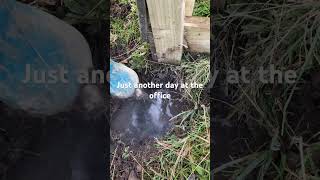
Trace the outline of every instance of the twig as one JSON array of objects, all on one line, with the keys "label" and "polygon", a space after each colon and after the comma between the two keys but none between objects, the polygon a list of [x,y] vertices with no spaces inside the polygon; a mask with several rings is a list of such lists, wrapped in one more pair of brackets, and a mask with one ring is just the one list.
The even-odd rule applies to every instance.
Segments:
[{"label": "twig", "polygon": [[139,44],[136,44],[135,46],[128,51],[119,55],[118,55],[112,58],[115,59],[119,59],[117,58],[121,57],[125,55],[128,55],[130,53],[134,50],[137,49],[137,48]]},{"label": "twig", "polygon": [[89,17],[89,14],[90,16],[92,12],[99,7],[101,3],[105,1],[106,0],[101,0],[93,7],[94,8],[90,10],[84,17],[85,18]]},{"label": "twig", "polygon": [[193,172],[192,172],[193,174],[195,170],[199,167],[200,167],[200,164],[206,160],[206,158],[211,154],[209,153],[211,152],[207,153],[205,157],[203,158],[202,159],[198,164],[196,167],[197,168],[194,168]]},{"label": "twig", "polygon": [[115,165],[113,165],[115,157],[117,153],[118,145],[117,146],[114,152],[112,162],[111,163],[111,167],[113,167],[112,174],[112,178],[111,179],[113,180],[114,179]]},{"label": "twig", "polygon": [[303,139],[301,136],[299,139],[299,145],[300,157],[302,174],[302,179],[305,180],[306,180],[305,167],[304,161],[303,146]]},{"label": "twig", "polygon": [[137,164],[141,166],[143,172],[144,170],[148,176],[151,177],[152,177],[144,168],[138,161],[134,156],[134,155],[131,154],[133,153],[129,153],[132,158],[134,159]]},{"label": "twig", "polygon": [[185,149],[184,149],[187,142],[188,138],[184,139],[184,141],[185,141],[183,145],[184,146],[182,146],[176,161],[173,168],[172,167],[172,172],[170,178],[168,179],[172,180],[175,174],[175,171],[178,164],[181,158],[182,154],[183,153]]}]

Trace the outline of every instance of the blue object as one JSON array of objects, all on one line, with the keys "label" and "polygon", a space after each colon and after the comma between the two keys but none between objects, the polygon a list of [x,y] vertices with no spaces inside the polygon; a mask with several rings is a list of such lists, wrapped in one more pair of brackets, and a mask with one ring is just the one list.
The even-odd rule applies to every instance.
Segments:
[{"label": "blue object", "polygon": [[133,96],[135,93],[135,85],[139,84],[139,79],[137,74],[133,70],[126,66],[120,63],[115,62],[112,60],[110,60],[110,92],[112,96],[115,96],[119,98],[127,98]]},{"label": "blue object", "polygon": [[[25,110],[31,113],[51,115],[63,111],[70,107],[79,92],[80,86],[78,79],[78,74],[92,68],[91,52],[86,41],[80,33],[76,29],[55,17],[33,7],[11,0],[1,0],[0,7],[0,100],[13,107]],[[55,71],[61,72],[62,67],[66,72],[67,82],[58,77],[56,82],[49,81],[51,73]],[[26,77],[29,69],[32,77],[36,72],[39,75],[45,75],[46,79],[40,82],[32,81],[25,82]]]}]

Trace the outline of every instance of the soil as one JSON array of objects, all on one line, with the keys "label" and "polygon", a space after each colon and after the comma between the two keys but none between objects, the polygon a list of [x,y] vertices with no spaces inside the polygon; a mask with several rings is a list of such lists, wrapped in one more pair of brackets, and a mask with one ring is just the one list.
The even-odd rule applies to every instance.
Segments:
[{"label": "soil", "polygon": [[[230,111],[230,107],[225,103],[232,103],[228,96],[223,93],[223,87],[218,85],[218,83],[213,86],[212,93],[211,112],[212,132],[212,137],[211,148],[213,148],[213,153],[214,155],[212,159],[211,165],[216,168],[230,161],[234,158],[241,157],[250,153],[257,147],[262,144],[256,143],[256,139],[250,131],[247,124],[243,122],[232,119],[227,119],[228,114]],[[230,178],[221,173],[213,174],[214,179],[225,180]],[[265,141],[259,141],[263,143]],[[218,99],[220,101],[215,101]]]},{"label": "soil", "polygon": [[[142,174],[146,172],[142,168],[153,158],[157,157],[160,152],[155,146],[156,142],[155,138],[160,139],[166,135],[174,132],[179,137],[185,136],[172,128],[172,122],[168,122],[170,118],[184,111],[194,108],[183,98],[180,91],[173,91],[164,89],[160,90],[150,89],[144,89],[145,93],[150,94],[156,91],[162,91],[165,93],[169,93],[172,97],[172,101],[163,100],[162,108],[160,121],[164,123],[162,127],[156,126],[150,122],[150,115],[148,111],[152,105],[156,100],[144,102],[138,101],[134,98],[123,100],[112,98],[110,103],[111,111],[111,135],[112,143],[110,151],[114,155],[111,155],[111,167],[110,165],[111,176],[115,179],[128,179],[133,170],[136,174],[141,180]],[[166,65],[152,61],[151,54],[146,59],[152,66],[147,69],[142,69],[136,70],[141,83],[153,82],[154,83],[181,83],[182,77],[181,69],[178,66]],[[135,46],[135,42],[131,42],[127,45],[115,45],[111,50],[111,57],[117,57],[118,63],[127,58],[127,52],[132,50]],[[111,7],[111,18],[124,17],[127,15],[125,10],[130,7],[125,6],[114,3]],[[127,133],[128,130],[133,131],[129,126],[132,121],[132,115],[135,109],[139,109],[140,117],[144,117],[137,121],[148,123],[140,123],[139,130],[132,133]],[[170,109],[172,116],[164,113],[169,103],[173,103]],[[157,165],[151,165],[156,168]],[[129,64],[131,62],[125,62]]]},{"label": "soil", "polygon": [[[151,158],[156,157],[159,151],[154,145],[156,144],[155,137],[160,138],[171,131],[171,124],[167,121],[171,118],[165,113],[161,112],[160,122],[163,123],[160,128],[151,123],[147,109],[149,109],[155,101],[148,100],[143,102],[134,98],[122,100],[121,99],[111,98],[110,106],[111,114],[111,135],[112,143],[109,151],[114,153],[111,157],[111,176],[117,179],[127,179],[132,171],[135,171],[140,178],[141,176],[141,169],[145,164],[138,164],[148,162]],[[176,66],[166,66],[161,64],[153,63],[151,70],[149,68],[147,74],[145,69],[136,70],[141,83],[153,82],[156,83],[165,83],[169,82],[178,84],[181,79],[181,74]],[[132,41],[127,44],[117,44],[111,48],[111,57],[115,57],[120,62],[125,59],[127,59],[128,54],[126,53],[133,50],[136,45],[136,42]],[[168,93],[173,97],[172,102],[172,107],[170,108],[172,116],[190,108],[189,104],[183,100],[179,92],[162,90]],[[111,19],[126,17],[131,7],[128,5],[119,4],[111,0]],[[140,118],[139,128],[131,129],[127,127],[132,123],[132,115],[136,108],[140,112],[140,117],[147,117],[145,118]],[[153,89],[146,89],[144,90],[147,94],[157,91]],[[166,106],[171,102],[164,100],[162,106]],[[131,134],[125,131],[129,129],[135,133]],[[150,54],[147,60],[151,61],[152,58]],[[165,111],[165,107],[161,108]]]},{"label": "soil", "polygon": [[[183,111],[190,109],[190,105],[182,97],[179,92],[168,92],[172,95],[172,100],[163,100],[161,105],[157,106],[160,110],[158,115],[160,115],[159,120],[160,124],[154,122],[151,117],[150,110],[153,105],[158,102],[155,100],[150,100],[148,96],[147,99],[138,100],[134,98],[123,100],[112,98],[111,103],[111,135],[112,143],[110,151],[115,153],[111,158],[111,173],[115,179],[127,179],[132,171],[136,172],[138,177],[141,177],[141,167],[145,167],[145,163],[156,156],[160,152],[155,146],[156,143],[155,138],[161,139],[163,136],[172,132],[172,122],[168,122],[171,118]],[[176,81],[179,79],[173,74],[178,73],[169,70],[164,67],[160,68],[155,68],[155,70],[146,74],[138,74],[142,82],[151,82],[164,83]],[[128,125],[131,125],[133,120],[132,114],[136,109],[139,114],[137,121],[138,123],[138,129]],[[162,77],[160,72],[167,71],[168,73],[166,77]],[[147,94],[156,91],[151,89],[145,90]],[[170,109],[171,113],[167,114],[166,112],[169,107]]]}]

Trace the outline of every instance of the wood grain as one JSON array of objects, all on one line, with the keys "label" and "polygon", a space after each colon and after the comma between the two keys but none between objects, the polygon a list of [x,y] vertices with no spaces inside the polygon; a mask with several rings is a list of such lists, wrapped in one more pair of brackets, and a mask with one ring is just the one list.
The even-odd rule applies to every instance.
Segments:
[{"label": "wood grain", "polygon": [[192,52],[209,53],[210,53],[210,18],[208,17],[199,17],[194,16],[190,17],[185,17],[185,23],[184,21],[185,31],[185,39],[187,42],[188,50]]},{"label": "wood grain", "polygon": [[185,16],[192,16],[193,14],[194,6],[195,4],[195,0],[186,0],[185,7]]},{"label": "wood grain", "polygon": [[174,64],[180,64],[182,53],[183,47],[182,49],[184,29],[185,5],[185,0],[147,0],[147,4],[150,22],[151,24],[154,41],[156,50],[156,54],[159,62]]}]

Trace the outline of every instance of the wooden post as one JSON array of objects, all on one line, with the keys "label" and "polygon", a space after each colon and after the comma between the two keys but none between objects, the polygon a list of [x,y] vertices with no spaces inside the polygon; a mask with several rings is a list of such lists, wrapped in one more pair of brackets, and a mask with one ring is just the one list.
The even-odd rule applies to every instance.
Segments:
[{"label": "wooden post", "polygon": [[181,58],[182,57],[184,28],[185,6],[185,0],[147,0],[147,4],[150,22],[151,24],[154,41],[156,50],[156,54],[159,62],[174,64],[180,64]]},{"label": "wooden post", "polygon": [[192,16],[188,17],[185,17],[185,24],[184,22],[185,30],[185,39],[187,42],[188,50],[192,52],[209,53],[210,53],[210,18],[208,17],[201,17]]},{"label": "wooden post", "polygon": [[139,22],[140,28],[140,32],[141,38],[144,42],[148,42],[150,46],[150,49],[153,61],[157,61],[157,59],[155,47],[153,36],[151,29],[150,22],[148,14],[147,3],[146,5],[146,0],[136,0],[137,7],[138,11]]},{"label": "wooden post", "polygon": [[186,0],[185,7],[185,16],[192,16],[193,14],[194,6],[195,4],[195,0]]},{"label": "wooden post", "polygon": [[148,42],[148,32],[149,32],[148,28],[148,24],[147,9],[145,0],[136,0],[137,7],[138,11],[139,20],[140,30],[141,37],[143,41]]}]

